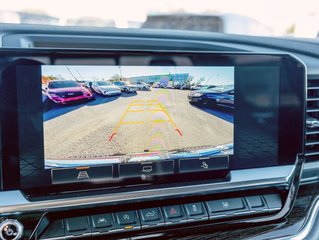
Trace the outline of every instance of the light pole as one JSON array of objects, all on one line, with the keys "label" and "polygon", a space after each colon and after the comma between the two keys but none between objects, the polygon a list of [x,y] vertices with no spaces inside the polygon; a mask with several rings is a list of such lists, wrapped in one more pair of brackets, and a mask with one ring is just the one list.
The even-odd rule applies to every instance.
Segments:
[{"label": "light pole", "polygon": [[121,66],[117,66],[119,67],[120,76],[122,81],[123,81],[122,71],[121,70]]}]

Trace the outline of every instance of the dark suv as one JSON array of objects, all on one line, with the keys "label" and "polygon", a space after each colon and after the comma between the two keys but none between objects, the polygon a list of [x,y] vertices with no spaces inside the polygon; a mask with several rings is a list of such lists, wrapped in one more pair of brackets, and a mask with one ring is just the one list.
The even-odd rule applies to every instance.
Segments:
[{"label": "dark suv", "polygon": [[193,91],[188,95],[189,102],[192,104],[195,104],[209,106],[213,107],[216,106],[221,106],[225,107],[234,108],[234,86],[232,85],[228,85],[226,86],[222,86],[216,87],[209,89],[204,89]]}]

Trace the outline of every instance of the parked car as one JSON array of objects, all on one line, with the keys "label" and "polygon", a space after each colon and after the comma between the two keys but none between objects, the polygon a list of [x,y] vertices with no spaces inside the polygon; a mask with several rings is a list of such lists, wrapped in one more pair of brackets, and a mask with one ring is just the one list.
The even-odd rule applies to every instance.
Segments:
[{"label": "parked car", "polygon": [[131,93],[136,93],[136,92],[138,88],[134,85],[126,81],[115,81],[113,84],[121,89],[122,92]]},{"label": "parked car", "polygon": [[180,89],[185,90],[190,90],[191,89],[191,85],[188,83],[183,85],[182,85]]},{"label": "parked car", "polygon": [[173,89],[174,88],[172,84],[168,83],[164,88],[171,89]]},{"label": "parked car", "polygon": [[153,83],[152,87],[155,88],[160,88],[160,83],[158,82],[154,82],[156,83]]},{"label": "parked car", "polygon": [[111,96],[120,95],[121,93],[121,89],[118,87],[107,81],[95,81],[97,82],[92,82],[92,87],[93,91],[104,96]]},{"label": "parked car", "polygon": [[45,88],[44,91],[47,97],[55,103],[60,104],[64,104],[76,101],[83,100],[94,100],[94,97],[90,90],[84,87],[80,84],[75,81],[69,80],[54,80],[49,82]]},{"label": "parked car", "polygon": [[92,81],[87,81],[84,83],[84,87],[88,88],[89,90],[93,91],[92,86]]},{"label": "parked car", "polygon": [[225,107],[234,108],[234,89],[233,85],[229,86],[224,86],[216,87],[209,89],[204,89],[193,91],[188,95],[189,103],[194,104],[210,106],[214,107],[215,106],[221,106]]},{"label": "parked car", "polygon": [[204,85],[200,88],[203,89],[212,89],[218,87],[215,85]]},{"label": "parked car", "polygon": [[160,88],[167,88],[168,83],[164,82],[160,82],[159,87]]},{"label": "parked car", "polygon": [[202,88],[202,86],[200,85],[193,85],[189,88],[192,90],[198,90]]},{"label": "parked car", "polygon": [[138,82],[133,84],[137,87],[138,90],[150,90],[150,85],[146,83],[142,82]]},{"label": "parked car", "polygon": [[193,90],[208,89],[210,89],[216,87],[216,85],[202,85],[198,84],[198,85],[191,86],[190,89]]},{"label": "parked car", "polygon": [[182,85],[181,83],[174,83],[173,86],[174,89],[181,89]]}]

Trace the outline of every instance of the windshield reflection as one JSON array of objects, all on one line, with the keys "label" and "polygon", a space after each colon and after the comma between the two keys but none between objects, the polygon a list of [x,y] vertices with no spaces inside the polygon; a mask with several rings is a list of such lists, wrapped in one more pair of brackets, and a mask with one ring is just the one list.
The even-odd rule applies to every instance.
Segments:
[{"label": "windshield reflection", "polygon": [[102,2],[98,0],[80,1],[71,0],[62,2],[50,0],[45,1],[35,0],[24,1],[12,0],[7,2],[0,7],[0,23],[31,24],[43,24],[48,25],[117,28],[140,28],[163,29],[175,29],[197,31],[216,32],[247,35],[270,36],[288,36],[308,38],[315,38],[319,32],[316,23],[319,19],[319,11],[316,0],[295,1],[281,0],[283,1],[269,0],[252,1],[248,0],[231,0],[227,1],[217,0],[208,0],[188,1],[176,0],[172,1],[166,0],[158,1],[140,0],[128,1],[122,0],[114,1],[106,0]]}]

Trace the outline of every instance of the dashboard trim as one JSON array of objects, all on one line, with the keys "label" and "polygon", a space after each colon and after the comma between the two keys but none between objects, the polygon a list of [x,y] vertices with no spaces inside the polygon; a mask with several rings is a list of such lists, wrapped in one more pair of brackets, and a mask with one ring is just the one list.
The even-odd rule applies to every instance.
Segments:
[{"label": "dashboard trim", "polygon": [[304,239],[308,237],[311,231],[315,226],[314,225],[318,216],[319,208],[319,195],[313,202],[313,203],[310,209],[311,209],[309,214],[305,221],[305,223],[297,234],[283,237],[277,238],[275,239],[278,240],[297,240]]},{"label": "dashboard trim", "polygon": [[189,195],[201,193],[203,192],[212,193],[224,191],[249,189],[267,187],[276,187],[278,186],[289,187],[289,183],[294,176],[296,165],[284,165],[286,166],[258,168],[243,170],[235,170],[230,172],[230,181],[221,182],[196,185],[192,185],[176,187],[151,189],[152,190],[137,191],[115,194],[107,194],[95,196],[77,197],[52,200],[38,201],[31,202],[25,197],[21,191],[17,190],[0,192],[0,215],[29,212],[54,210],[66,210],[74,207],[95,205],[99,205],[107,203],[117,203],[129,201],[137,199],[151,200],[152,198],[165,197],[173,197]]},{"label": "dashboard trim", "polygon": [[318,171],[319,173],[319,162],[317,161],[314,162],[309,162],[304,164],[303,173],[302,171],[301,185],[314,183],[319,181]]}]

